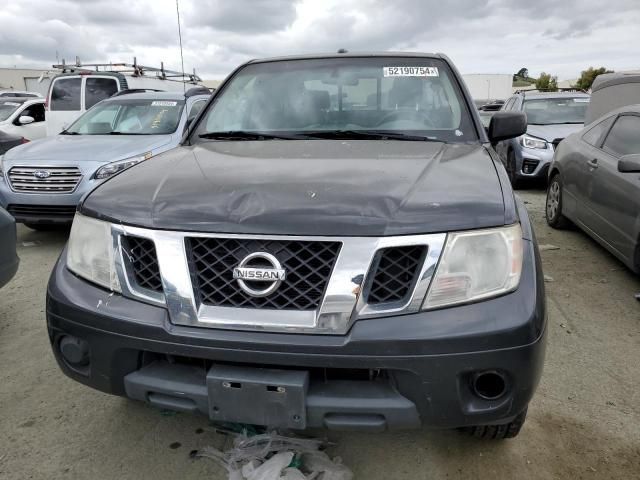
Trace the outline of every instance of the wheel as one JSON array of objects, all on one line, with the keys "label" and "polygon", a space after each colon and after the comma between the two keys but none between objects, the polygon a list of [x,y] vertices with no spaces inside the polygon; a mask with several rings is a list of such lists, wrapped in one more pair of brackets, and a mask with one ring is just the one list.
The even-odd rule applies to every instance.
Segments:
[{"label": "wheel", "polygon": [[549,226],[556,229],[566,228],[570,222],[562,213],[562,182],[559,173],[555,173],[551,179],[547,188],[546,205],[546,219]]},{"label": "wheel", "polygon": [[526,407],[514,420],[508,423],[499,425],[484,425],[468,427],[461,429],[463,432],[478,438],[483,439],[498,440],[512,438],[516,437],[519,433],[525,421],[527,413]]},{"label": "wheel", "polygon": [[515,154],[513,150],[509,150],[507,157],[507,162],[506,167],[507,173],[513,189],[517,189],[521,188],[522,184],[522,179],[519,178],[517,174],[517,170]]}]

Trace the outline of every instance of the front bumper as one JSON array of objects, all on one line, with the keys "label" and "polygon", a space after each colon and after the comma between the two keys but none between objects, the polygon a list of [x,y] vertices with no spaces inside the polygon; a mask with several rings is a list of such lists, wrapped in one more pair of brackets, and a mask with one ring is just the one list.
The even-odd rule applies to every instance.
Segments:
[{"label": "front bumper", "polygon": [[72,222],[77,205],[87,190],[82,182],[73,193],[66,194],[51,194],[14,192],[9,186],[6,179],[0,178],[0,205],[10,213],[18,223],[45,224],[68,224]]},{"label": "front bumper", "polygon": [[519,145],[516,158],[517,162],[517,171],[518,175],[524,178],[546,178],[549,167],[554,155],[554,151],[552,147],[548,149],[535,149],[523,147]]},{"label": "front bumper", "polygon": [[[249,332],[178,326],[171,324],[166,309],[112,294],[72,275],[60,260],[53,271],[47,294],[47,320],[50,339],[56,359],[64,372],[73,379],[102,391],[145,401],[159,407],[201,412],[214,418],[210,378],[219,366],[244,368],[248,375],[260,374],[262,367],[283,371],[308,372],[302,427],[374,430],[427,426],[447,428],[508,422],[525,409],[537,386],[543,367],[546,325],[543,278],[539,258],[533,242],[525,240],[526,250],[520,287],[512,293],[483,302],[416,314],[356,321],[346,336]],[[506,393],[495,400],[484,399],[474,394],[471,384],[475,374],[486,371],[499,372],[506,380]],[[85,363],[72,365],[61,354],[60,341],[69,336],[82,341],[87,354]],[[243,420],[232,416],[224,420]]]}]

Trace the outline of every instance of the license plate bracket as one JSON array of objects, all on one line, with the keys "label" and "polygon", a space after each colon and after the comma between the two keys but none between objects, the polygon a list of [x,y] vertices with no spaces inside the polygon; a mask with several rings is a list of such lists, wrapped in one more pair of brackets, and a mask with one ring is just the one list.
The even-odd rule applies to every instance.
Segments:
[{"label": "license plate bracket", "polygon": [[306,397],[309,381],[309,374],[305,371],[283,370],[253,367],[246,367],[223,365],[213,365],[207,374],[207,385],[209,401],[209,414],[212,421],[234,422],[284,428],[306,429]]}]

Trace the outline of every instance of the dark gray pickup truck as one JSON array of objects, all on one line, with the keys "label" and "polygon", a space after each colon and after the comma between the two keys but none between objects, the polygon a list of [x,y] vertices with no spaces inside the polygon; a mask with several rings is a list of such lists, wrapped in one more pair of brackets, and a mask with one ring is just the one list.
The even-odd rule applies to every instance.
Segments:
[{"label": "dark gray pickup truck", "polygon": [[48,286],[47,317],[51,345],[61,368],[71,378],[102,391],[144,401],[156,407],[202,413],[215,420],[301,429],[316,427],[370,431],[423,426],[464,429],[482,438],[508,438],[518,434],[543,369],[546,325],[544,284],[536,241],[523,203],[514,197],[507,174],[490,144],[525,133],[527,121],[521,112],[496,113],[486,132],[458,72],[444,55],[383,53],[322,55],[255,60],[241,66],[227,78],[189,128],[180,147],[135,166],[99,186],[79,205],[68,243],[53,272]]}]

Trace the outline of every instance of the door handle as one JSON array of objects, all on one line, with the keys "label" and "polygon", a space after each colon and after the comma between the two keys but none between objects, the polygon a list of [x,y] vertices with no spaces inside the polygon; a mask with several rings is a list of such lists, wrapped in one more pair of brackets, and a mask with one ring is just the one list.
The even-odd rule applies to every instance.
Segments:
[{"label": "door handle", "polygon": [[594,159],[591,160],[587,162],[590,168],[595,169],[597,169],[599,165],[598,164],[598,160],[594,158]]}]

